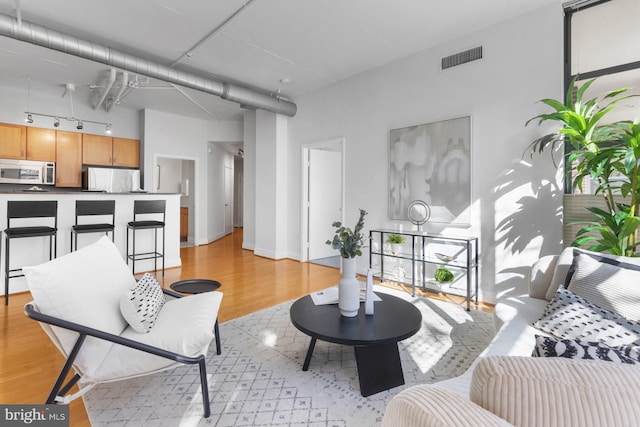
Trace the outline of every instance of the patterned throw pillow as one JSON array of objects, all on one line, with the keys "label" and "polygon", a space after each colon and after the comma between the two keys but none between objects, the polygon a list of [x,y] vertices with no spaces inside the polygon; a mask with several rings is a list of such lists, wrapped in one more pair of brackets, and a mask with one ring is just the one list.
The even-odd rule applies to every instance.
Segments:
[{"label": "patterned throw pillow", "polygon": [[536,343],[532,356],[535,357],[560,357],[573,359],[596,360],[610,361],[620,363],[635,364],[640,363],[640,347],[636,346],[630,346],[610,347],[603,343],[599,342],[579,341],[563,339],[559,340],[550,337],[535,335]]},{"label": "patterned throw pillow", "polygon": [[541,318],[535,322],[532,326],[557,337],[567,339],[576,339],[582,341],[588,341],[603,342],[610,346],[615,347],[635,343],[640,344],[640,324],[590,303],[567,289],[560,287],[553,298],[547,305]]},{"label": "patterned throw pillow", "polygon": [[136,332],[143,333],[149,332],[153,326],[158,315],[165,301],[164,295],[161,287],[157,280],[149,273],[145,273],[143,277],[138,282],[135,287],[125,292],[120,301],[120,309],[123,316],[128,323]]}]

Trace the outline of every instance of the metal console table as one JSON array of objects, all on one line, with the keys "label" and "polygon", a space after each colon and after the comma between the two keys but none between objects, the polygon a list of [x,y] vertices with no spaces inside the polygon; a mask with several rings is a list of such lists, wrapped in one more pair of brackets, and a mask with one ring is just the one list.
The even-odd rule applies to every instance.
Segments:
[{"label": "metal console table", "polygon": [[[466,299],[466,308],[470,311],[470,303],[473,298],[478,305],[478,238],[438,235],[415,231],[402,231],[387,229],[370,230],[370,255],[369,264],[374,272],[374,276],[382,280],[389,280],[413,286],[411,295],[415,296],[416,286],[420,286],[423,291],[429,290],[461,296]],[[447,267],[454,275],[453,283],[437,283],[433,276],[438,267]],[[387,242],[388,236],[393,234],[403,236],[405,241],[400,245],[393,245]]]}]

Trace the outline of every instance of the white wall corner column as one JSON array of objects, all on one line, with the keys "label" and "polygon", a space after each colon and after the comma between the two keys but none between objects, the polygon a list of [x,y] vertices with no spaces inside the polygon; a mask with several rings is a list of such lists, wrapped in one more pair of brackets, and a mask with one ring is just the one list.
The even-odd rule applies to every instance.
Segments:
[{"label": "white wall corner column", "polygon": [[254,251],[256,255],[277,259],[285,258],[287,253],[287,236],[288,232],[287,213],[288,204],[287,193],[287,143],[288,121],[286,117],[257,109],[256,113],[255,170],[255,246]]},{"label": "white wall corner column", "polygon": [[244,177],[243,200],[243,241],[242,245],[243,249],[254,250],[255,246],[255,238],[256,204],[255,198],[256,186],[256,111],[247,111],[244,115]]}]

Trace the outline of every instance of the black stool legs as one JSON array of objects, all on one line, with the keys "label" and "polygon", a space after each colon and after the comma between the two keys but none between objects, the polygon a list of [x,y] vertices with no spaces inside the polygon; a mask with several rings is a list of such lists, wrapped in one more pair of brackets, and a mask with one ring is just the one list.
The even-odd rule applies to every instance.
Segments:
[{"label": "black stool legs", "polygon": [[[127,262],[132,261],[132,271],[135,275],[135,261],[154,258],[154,270],[157,271],[157,259],[162,257],[162,274],[164,277],[165,263],[164,255],[165,251],[165,242],[166,238],[165,233],[165,211],[166,201],[162,200],[136,200],[134,203],[134,220],[128,223],[126,240]],[[136,233],[141,230],[154,230],[154,248],[153,252],[146,252],[140,253],[136,252]],[[162,252],[158,252],[158,230],[162,229]],[[129,232],[133,232],[132,241],[132,247],[130,252],[129,239]],[[161,216],[161,220],[157,219],[153,220],[148,218],[149,215]],[[138,219],[141,215],[146,219]]]},{"label": "black stool legs", "polygon": [[[9,293],[9,279],[24,276],[21,268],[13,269],[10,268],[10,240],[18,238],[41,237],[49,237],[49,261],[57,256],[57,201],[7,201],[7,227],[4,231],[5,237],[5,305],[8,305]],[[19,226],[15,226],[15,220],[21,221],[34,218],[48,218],[51,225],[33,225],[29,222],[24,222]],[[14,226],[12,226],[12,220],[14,220]]]}]

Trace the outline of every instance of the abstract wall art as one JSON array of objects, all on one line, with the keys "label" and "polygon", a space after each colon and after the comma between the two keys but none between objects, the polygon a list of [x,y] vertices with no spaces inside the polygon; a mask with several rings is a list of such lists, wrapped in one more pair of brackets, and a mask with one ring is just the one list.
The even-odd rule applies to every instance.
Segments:
[{"label": "abstract wall art", "polygon": [[389,214],[391,220],[408,220],[407,207],[414,200],[426,201],[431,210],[430,222],[457,224],[470,224],[471,188],[471,117],[467,116],[437,122],[390,130],[389,175]]}]

